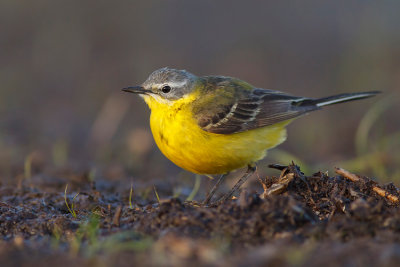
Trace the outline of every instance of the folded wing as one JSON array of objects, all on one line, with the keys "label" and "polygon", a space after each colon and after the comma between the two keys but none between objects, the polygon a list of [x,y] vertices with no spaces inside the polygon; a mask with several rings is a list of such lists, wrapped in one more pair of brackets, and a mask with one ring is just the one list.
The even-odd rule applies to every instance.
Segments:
[{"label": "folded wing", "polygon": [[231,103],[227,103],[220,107],[216,113],[208,112],[206,116],[201,116],[197,115],[199,125],[203,130],[214,133],[223,134],[229,134],[241,132],[270,125],[280,122],[295,118],[313,110],[320,109],[315,105],[311,105],[305,106],[299,105],[300,102],[309,99],[284,94],[276,91],[263,89],[254,89],[248,95],[232,99]]},{"label": "folded wing", "polygon": [[[228,101],[224,95],[214,97],[216,105],[211,105],[208,109],[206,106],[206,112],[200,112],[195,113],[199,126],[204,130],[208,132],[220,134],[232,134],[271,125],[298,117],[312,111],[320,109],[323,106],[366,98],[373,96],[379,93],[378,91],[343,94],[318,99],[298,97],[282,93],[282,92],[264,89],[254,89],[249,91],[247,90],[241,94],[237,94]],[[218,97],[224,97],[223,101],[219,101]]]}]

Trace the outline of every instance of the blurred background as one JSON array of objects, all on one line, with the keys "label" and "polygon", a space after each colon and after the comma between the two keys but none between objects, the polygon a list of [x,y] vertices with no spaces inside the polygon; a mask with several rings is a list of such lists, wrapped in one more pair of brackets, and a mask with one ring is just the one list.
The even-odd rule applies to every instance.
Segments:
[{"label": "blurred background", "polygon": [[94,180],[101,179],[122,183],[126,190],[131,182],[135,184],[168,183],[169,187],[193,186],[194,175],[184,172],[166,159],[159,151],[153,142],[148,122],[150,112],[144,102],[136,96],[120,92],[121,88],[142,83],[153,70],[166,66],[187,70],[198,75],[223,75],[241,78],[258,87],[280,90],[296,95],[316,97],[347,92],[378,90],[385,92],[376,98],[330,107],[302,118],[291,125],[287,142],[270,152],[268,157],[259,164],[259,174],[264,175],[277,175],[276,171],[265,168],[268,163],[288,163],[294,159],[308,175],[320,170],[332,172],[333,166],[340,166],[361,174],[372,176],[381,181],[400,182],[400,125],[398,115],[400,111],[400,1],[300,1],[96,1],[19,1],[3,0],[0,5],[0,183],[6,184],[32,177],[67,177],[79,174]]}]

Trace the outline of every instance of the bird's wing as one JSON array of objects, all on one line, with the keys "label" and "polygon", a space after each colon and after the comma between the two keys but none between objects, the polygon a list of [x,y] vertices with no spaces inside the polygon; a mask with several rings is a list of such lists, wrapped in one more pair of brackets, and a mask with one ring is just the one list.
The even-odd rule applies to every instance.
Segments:
[{"label": "bird's wing", "polygon": [[278,123],[284,121],[297,117],[314,110],[319,109],[318,106],[312,103],[313,99],[293,96],[276,91],[264,89],[254,89],[250,90],[245,90],[238,94],[236,93],[231,94],[217,93],[214,97],[213,101],[203,105],[203,108],[195,110],[194,115],[197,120],[199,126],[204,130],[208,132],[220,134],[229,134],[241,132]]}]

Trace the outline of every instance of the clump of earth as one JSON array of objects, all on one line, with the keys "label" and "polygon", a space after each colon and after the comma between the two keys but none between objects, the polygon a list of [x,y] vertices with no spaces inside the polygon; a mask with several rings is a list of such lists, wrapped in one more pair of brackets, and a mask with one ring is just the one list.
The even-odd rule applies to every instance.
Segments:
[{"label": "clump of earth", "polygon": [[[95,183],[83,179],[65,193],[63,181],[23,184],[19,186],[0,185],[0,266],[45,266],[49,265],[68,266],[75,264],[82,266],[152,266],[156,265],[171,266],[264,266],[269,264],[286,266],[357,265],[371,265],[400,266],[400,209],[398,200],[400,192],[393,184],[381,185],[366,177],[357,176],[358,180],[353,181],[342,175],[329,176],[321,172],[306,177],[296,165],[290,165],[282,171],[281,177],[270,177],[263,179],[256,190],[242,190],[238,196],[225,202],[204,206],[201,202],[170,198],[158,200],[116,194],[105,186],[98,189]],[[78,184],[80,189],[78,195],[71,193]],[[270,191],[278,185],[279,190]]]}]

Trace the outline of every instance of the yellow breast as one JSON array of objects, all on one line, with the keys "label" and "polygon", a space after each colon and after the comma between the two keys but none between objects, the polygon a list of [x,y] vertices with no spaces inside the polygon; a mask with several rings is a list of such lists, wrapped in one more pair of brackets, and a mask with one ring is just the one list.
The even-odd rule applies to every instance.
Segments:
[{"label": "yellow breast", "polygon": [[270,126],[228,135],[210,133],[203,130],[198,126],[192,115],[189,105],[185,105],[192,99],[180,99],[172,104],[158,103],[145,99],[152,111],[150,121],[151,129],[156,143],[164,155],[174,163],[182,168],[194,173],[205,174],[222,174],[252,164],[265,157],[267,149],[271,148],[283,142],[286,138],[286,131],[284,127],[289,123],[289,121]]}]

